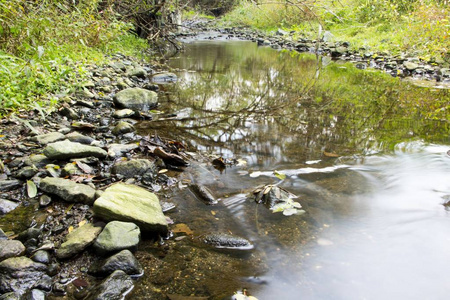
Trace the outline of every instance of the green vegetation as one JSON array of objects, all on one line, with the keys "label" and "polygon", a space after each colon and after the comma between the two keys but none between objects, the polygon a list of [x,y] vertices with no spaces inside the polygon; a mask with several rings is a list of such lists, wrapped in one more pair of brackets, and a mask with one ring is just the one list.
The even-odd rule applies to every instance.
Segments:
[{"label": "green vegetation", "polygon": [[404,51],[413,52],[428,58],[435,57],[449,58],[447,54],[450,50],[449,0],[342,0],[338,1],[326,0],[303,0],[283,1],[242,1],[228,14],[223,19],[224,24],[243,26],[248,26],[266,31],[271,31],[281,28],[290,31],[295,31],[297,36],[307,36],[315,39],[326,31],[330,31],[335,41],[349,41],[355,48],[364,47],[379,51],[388,50],[392,52],[400,52]]}]

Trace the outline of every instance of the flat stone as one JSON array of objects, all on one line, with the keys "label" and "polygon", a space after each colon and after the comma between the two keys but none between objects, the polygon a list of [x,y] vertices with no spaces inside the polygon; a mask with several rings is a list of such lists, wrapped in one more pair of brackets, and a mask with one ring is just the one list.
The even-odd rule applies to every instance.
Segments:
[{"label": "flat stone", "polygon": [[20,203],[0,198],[0,215],[3,214],[5,214],[13,210],[18,207]]},{"label": "flat stone", "polygon": [[66,240],[60,247],[56,252],[56,256],[60,259],[66,259],[76,255],[85,249],[93,243],[102,230],[102,227],[93,225],[95,224],[88,223],[74,230],[66,236]]},{"label": "flat stone", "polygon": [[413,62],[409,61],[405,61],[403,64],[406,69],[410,71],[412,71],[416,70],[419,66],[419,65]]},{"label": "flat stone", "polygon": [[94,141],[95,141],[94,139],[88,136],[87,136],[75,131],[76,132],[72,132],[65,135],[65,138],[72,142],[75,142],[87,145],[89,145]]},{"label": "flat stone", "polygon": [[138,145],[133,143],[134,144],[111,144],[107,146],[108,150],[108,155],[111,157],[119,157],[124,155],[124,154],[136,149],[140,147]]},{"label": "flat stone", "polygon": [[116,118],[127,118],[132,117],[136,115],[136,112],[130,109],[122,109],[114,112],[113,116]]},{"label": "flat stone", "polygon": [[51,159],[66,159],[86,157],[92,156],[97,157],[103,158],[107,156],[107,152],[101,148],[98,147],[85,145],[80,143],[72,142],[68,140],[52,143],[47,145],[44,150],[44,155]]},{"label": "flat stone", "polygon": [[107,253],[117,252],[125,249],[133,251],[136,251],[138,245],[140,241],[140,229],[135,223],[116,221],[112,221],[107,224],[94,243],[93,246],[99,254],[104,255],[109,254]]},{"label": "flat stone", "polygon": [[114,103],[120,107],[133,109],[141,111],[147,111],[156,107],[158,103],[158,98],[157,93],[147,90],[140,88],[128,88],[117,93],[114,97]]},{"label": "flat stone", "polygon": [[51,132],[49,133],[48,133],[36,136],[31,138],[31,140],[37,142],[42,145],[47,145],[45,144],[51,143],[65,139],[64,138],[64,134],[63,134],[59,132]]},{"label": "flat stone", "polygon": [[25,158],[24,163],[28,166],[34,166],[38,168],[42,168],[51,163],[51,159],[50,161],[45,155],[39,154],[35,154],[37,155],[31,155]]},{"label": "flat stone", "polygon": [[123,134],[134,132],[135,130],[134,126],[128,123],[128,122],[121,121],[117,123],[117,125],[113,128],[112,132],[114,135],[118,135]]},{"label": "flat stone", "polygon": [[21,182],[23,181],[15,180],[0,180],[0,192],[4,192],[13,190],[21,187],[23,183]]},{"label": "flat stone", "polygon": [[122,251],[104,260],[100,261],[95,261],[91,266],[88,271],[91,274],[95,276],[106,276],[112,273],[117,270],[121,270],[129,275],[140,275],[144,273],[142,266],[132,253],[128,250],[122,250]]},{"label": "flat stone", "polygon": [[112,169],[112,173],[124,176],[124,177],[128,178],[136,176],[140,176],[148,172],[156,172],[156,168],[154,162],[146,159],[134,159],[129,161],[121,161],[115,164]]},{"label": "flat stone", "polygon": [[176,82],[178,78],[174,73],[165,72],[165,73],[156,74],[152,76],[151,81],[157,83],[169,83]]},{"label": "flat stone", "polygon": [[15,240],[0,240],[0,261],[2,261],[9,258],[14,257],[20,256],[24,254],[26,249],[22,242]]},{"label": "flat stone", "polygon": [[36,166],[26,166],[18,171],[16,176],[15,177],[22,179],[27,179],[31,178],[35,175],[37,174],[38,170]]},{"label": "flat stone", "polygon": [[130,185],[122,183],[117,183],[106,189],[104,193],[94,203],[93,208],[95,215],[107,221],[112,221],[116,220],[130,222],[137,224],[142,231],[159,234],[165,236],[168,232],[168,228],[166,219],[162,211],[158,198],[155,194],[135,185]]},{"label": "flat stone", "polygon": [[40,181],[39,188],[44,191],[48,193],[57,195],[65,201],[70,202],[75,202],[79,203],[92,204],[95,199],[95,194],[96,190],[87,185],[83,184],[76,183],[73,181],[67,179],[47,177]]},{"label": "flat stone", "polygon": [[126,73],[127,76],[131,77],[135,76],[141,78],[145,78],[147,76],[147,72],[141,67],[140,66],[136,67],[129,69]]},{"label": "flat stone", "polygon": [[34,285],[41,277],[45,275],[46,266],[43,264],[37,263],[26,257],[20,256],[22,257],[17,257],[9,258],[1,262],[0,263],[0,293],[17,292],[22,293],[26,290],[34,286]]},{"label": "flat stone", "polygon": [[117,300],[124,299],[125,295],[133,289],[134,285],[131,277],[124,272],[120,270],[116,270],[99,285],[91,291],[90,295],[85,300],[96,300],[100,299]]}]

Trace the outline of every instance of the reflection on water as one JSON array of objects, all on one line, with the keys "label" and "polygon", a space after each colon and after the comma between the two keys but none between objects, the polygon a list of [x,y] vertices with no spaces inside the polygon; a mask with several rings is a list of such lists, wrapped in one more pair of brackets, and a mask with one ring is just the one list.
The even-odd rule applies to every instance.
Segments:
[{"label": "reflection on water", "polygon": [[[161,113],[153,121],[140,123],[140,131],[181,139],[197,149],[230,158],[237,158],[246,162],[220,172],[207,163],[194,163],[179,178],[208,186],[222,200],[217,206],[207,207],[183,190],[172,189],[171,199],[178,204],[178,211],[170,216],[177,223],[185,223],[198,235],[215,231],[232,233],[248,238],[257,248],[245,257],[205,250],[180,239],[176,247],[203,255],[203,264],[191,259],[196,270],[182,269],[180,278],[201,277],[186,289],[175,279],[168,283],[172,292],[219,299],[245,287],[260,299],[447,299],[450,291],[450,232],[450,216],[442,205],[445,196],[450,194],[450,158],[446,153],[450,142],[446,108],[450,103],[447,90],[416,87],[377,72],[356,70],[351,64],[336,64],[319,57],[276,51],[247,42],[198,42],[187,45],[186,52],[171,61],[172,67],[185,70],[177,73],[181,80],[174,86],[163,86],[167,96],[162,100]],[[306,213],[288,217],[273,213],[246,197],[258,185],[280,182],[273,170],[287,174],[280,186],[297,195]],[[143,278],[143,284],[134,295],[145,295],[145,285],[149,283]],[[218,284],[217,276],[223,279],[224,285]]]}]

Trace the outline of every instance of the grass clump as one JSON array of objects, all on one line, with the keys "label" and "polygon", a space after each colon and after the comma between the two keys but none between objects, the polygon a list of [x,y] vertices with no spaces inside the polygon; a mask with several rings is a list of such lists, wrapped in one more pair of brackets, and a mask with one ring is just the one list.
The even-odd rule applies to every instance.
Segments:
[{"label": "grass clump", "polygon": [[0,0],[0,118],[19,109],[31,109],[39,107],[47,107],[56,103],[56,99],[48,95],[55,94],[67,94],[77,89],[85,74],[83,66],[88,63],[100,63],[105,60],[105,53],[120,52],[127,54],[135,54],[148,46],[145,40],[140,40],[129,33],[132,25],[120,20],[113,10],[107,5],[108,1],[88,0],[79,1],[76,5],[71,1],[44,0],[40,1],[10,0]]}]

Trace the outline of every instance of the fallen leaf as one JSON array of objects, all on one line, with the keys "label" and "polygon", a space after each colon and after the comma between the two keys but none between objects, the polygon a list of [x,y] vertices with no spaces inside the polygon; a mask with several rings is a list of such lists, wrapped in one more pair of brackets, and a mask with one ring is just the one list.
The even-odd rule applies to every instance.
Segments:
[{"label": "fallen leaf", "polygon": [[177,224],[170,230],[174,233],[186,233],[188,235],[192,235],[193,233],[193,232],[187,225],[183,223],[178,223],[180,224]]},{"label": "fallen leaf", "polygon": [[28,197],[33,198],[37,195],[37,188],[34,182],[30,180],[28,180],[27,183],[27,191]]},{"label": "fallen leaf", "polygon": [[216,214],[216,212],[211,210],[211,213],[214,217]]},{"label": "fallen leaf", "polygon": [[325,152],[324,150],[323,155],[327,157],[336,158],[340,157],[341,156],[335,153]]},{"label": "fallen leaf", "polygon": [[74,227],[73,226],[69,226],[68,231],[68,233],[71,233],[74,229]]},{"label": "fallen leaf", "polygon": [[79,227],[80,227],[86,224],[87,222],[87,220],[85,219],[81,221],[80,220]]},{"label": "fallen leaf", "polygon": [[279,172],[275,170],[273,173],[275,176],[281,180],[284,180],[286,177],[287,176],[283,173]]}]

